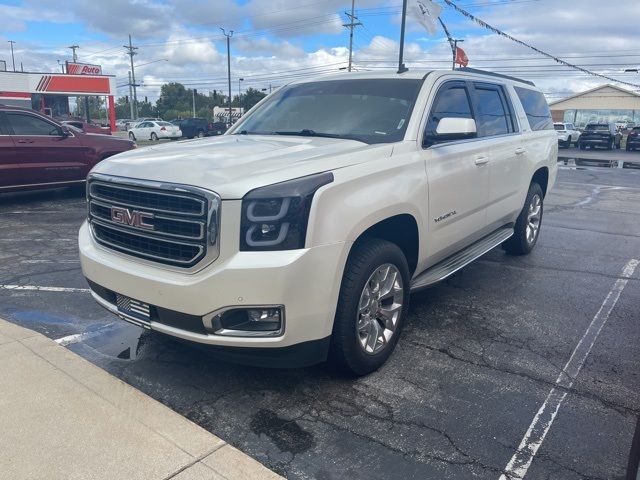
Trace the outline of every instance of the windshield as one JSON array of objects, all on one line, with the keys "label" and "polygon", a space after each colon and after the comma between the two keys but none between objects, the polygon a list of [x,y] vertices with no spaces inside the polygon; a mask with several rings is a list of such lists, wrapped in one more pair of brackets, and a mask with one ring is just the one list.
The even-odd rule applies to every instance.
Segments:
[{"label": "windshield", "polygon": [[423,82],[418,79],[361,79],[353,80],[321,81],[289,86],[277,92],[236,127],[234,134],[253,134],[319,136],[352,139],[371,144],[402,141],[416,97]]},{"label": "windshield", "polygon": [[168,122],[162,121],[158,122],[155,123],[160,126],[176,126]]},{"label": "windshield", "polygon": [[586,126],[586,130],[604,130],[608,131],[610,129],[609,128],[608,124],[591,124]]},{"label": "windshield", "polygon": [[554,124],[554,129],[557,130],[563,130],[565,129],[563,124]]}]

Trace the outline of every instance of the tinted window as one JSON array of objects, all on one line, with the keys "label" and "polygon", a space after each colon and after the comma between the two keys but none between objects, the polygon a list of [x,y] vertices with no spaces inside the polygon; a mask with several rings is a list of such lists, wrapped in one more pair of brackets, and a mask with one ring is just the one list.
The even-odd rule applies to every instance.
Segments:
[{"label": "tinted window", "polygon": [[509,124],[511,119],[507,119],[507,114],[499,90],[494,88],[489,89],[481,88],[476,88],[476,95],[478,106],[478,127],[481,131],[483,136],[489,136],[506,134],[510,132]]},{"label": "tinted window", "polygon": [[553,123],[550,111],[546,100],[543,94],[537,91],[519,87],[514,87],[524,109],[530,125],[531,129],[535,131],[542,130],[553,129]]},{"label": "tinted window", "polygon": [[562,124],[554,124],[554,128],[555,130],[559,130],[561,131],[565,129],[565,126]]},{"label": "tinted window", "polygon": [[430,112],[425,131],[425,135],[435,135],[439,121],[443,118],[469,118],[473,119],[469,98],[466,87],[462,84],[448,85],[446,84],[438,93]]},{"label": "tinted window", "polygon": [[586,126],[586,130],[597,131],[609,131],[609,125],[607,124],[590,124]]},{"label": "tinted window", "polygon": [[422,83],[420,79],[362,79],[360,80],[347,80],[321,81],[297,84],[281,88],[249,115],[242,118],[234,134],[303,135],[334,136],[339,138],[354,139],[368,143],[381,143],[396,142],[402,140],[417,96]]},{"label": "tinted window", "polygon": [[61,133],[58,127],[36,116],[22,113],[8,112],[7,117],[15,135],[26,135],[59,136]]}]

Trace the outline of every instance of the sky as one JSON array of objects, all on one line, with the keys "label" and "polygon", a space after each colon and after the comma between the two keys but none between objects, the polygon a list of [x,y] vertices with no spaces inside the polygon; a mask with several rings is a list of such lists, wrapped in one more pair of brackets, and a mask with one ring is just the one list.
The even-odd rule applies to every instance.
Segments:
[{"label": "sky", "polygon": [[[22,64],[25,71],[60,72],[59,62],[71,59],[70,45],[79,45],[77,61],[102,65],[104,74],[117,75],[118,95],[128,94],[129,59],[123,46],[131,35],[138,54],[134,57],[139,97],[146,95],[151,102],[157,100],[162,82],[176,81],[202,92],[217,90],[227,93],[226,39],[220,28],[234,32],[231,41],[232,94],[250,87],[268,90],[293,80],[337,71],[347,66],[349,37],[345,12],[350,12],[351,0],[114,0],[100,1],[80,0],[0,0],[0,60],[6,60],[8,69],[12,69],[9,39],[13,39],[17,69]],[[619,8],[601,0],[454,0],[457,5],[490,24],[542,50],[582,67],[639,85],[640,73],[624,73],[625,69],[640,67],[640,31],[637,21],[640,16],[640,0],[622,2]],[[541,87],[550,102],[609,82],[559,65],[472,22],[439,0],[443,9],[441,18],[453,36],[461,40],[472,67],[485,69],[531,80]],[[354,69],[374,71],[397,68],[402,0],[355,0],[355,14],[360,25],[354,29]],[[408,68],[426,70],[451,68],[451,51],[441,27],[433,37],[409,16],[405,46],[405,60]]]}]

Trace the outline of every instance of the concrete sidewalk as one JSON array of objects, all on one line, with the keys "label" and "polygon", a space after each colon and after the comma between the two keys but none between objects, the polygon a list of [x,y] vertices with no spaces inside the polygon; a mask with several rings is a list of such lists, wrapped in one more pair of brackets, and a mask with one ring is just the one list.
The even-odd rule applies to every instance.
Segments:
[{"label": "concrete sidewalk", "polygon": [[225,479],[276,479],[281,478],[256,461],[160,403],[114,377],[44,336],[0,319],[0,477],[11,479],[66,479],[186,480]]}]

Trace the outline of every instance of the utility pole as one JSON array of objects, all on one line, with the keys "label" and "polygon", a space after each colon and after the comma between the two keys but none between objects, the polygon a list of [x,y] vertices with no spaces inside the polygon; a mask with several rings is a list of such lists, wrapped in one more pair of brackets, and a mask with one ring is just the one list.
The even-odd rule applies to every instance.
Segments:
[{"label": "utility pole", "polygon": [[342,25],[350,29],[349,48],[349,52],[348,71],[351,72],[352,68],[352,58],[353,44],[354,28],[357,26],[362,25],[362,23],[355,20],[359,20],[355,16],[355,0],[352,0],[351,10],[351,14],[345,12],[345,15],[350,19],[350,23]]},{"label": "utility pole", "polygon": [[196,117],[196,113],[195,98],[196,89],[194,87],[192,90],[192,99],[193,115],[194,119]]},{"label": "utility pole", "polygon": [[404,41],[405,33],[406,18],[407,4],[407,0],[403,0],[402,14],[401,25],[401,30],[399,52],[398,73],[402,73],[408,70],[405,66],[403,62]]},{"label": "utility pole", "polygon": [[130,116],[131,120],[135,120],[134,114],[133,97],[132,88],[131,73],[129,70],[128,74],[128,78],[129,82],[128,81],[129,91],[129,96]]},{"label": "utility pole", "polygon": [[11,47],[11,53],[12,59],[13,69],[14,73],[16,70],[15,65],[14,50],[13,46],[16,42],[12,40],[9,40],[8,43],[10,43]]},{"label": "utility pole", "polygon": [[72,49],[72,56],[74,64],[76,61],[77,63],[77,57],[76,50],[80,48],[78,45],[73,45],[66,48]]},{"label": "utility pole", "polygon": [[233,31],[232,29],[228,35],[224,28],[220,28],[226,38],[227,47],[228,73],[228,86],[229,96],[228,100],[229,122],[230,126],[232,122],[232,105],[231,107],[232,101],[231,83],[230,62],[230,39],[233,35]]},{"label": "utility pole", "polygon": [[133,91],[132,104],[133,102],[132,111],[132,119],[138,119],[137,93],[136,88],[135,72],[133,58],[138,48],[133,46],[132,43],[131,35],[129,35],[129,45],[124,45],[124,48],[129,52],[127,53],[130,57],[131,71],[131,80],[129,85],[133,87]]},{"label": "utility pole", "polygon": [[241,107],[242,107],[241,84],[244,80],[244,78],[238,78],[238,87],[239,85],[238,94],[238,102],[240,106]]}]

